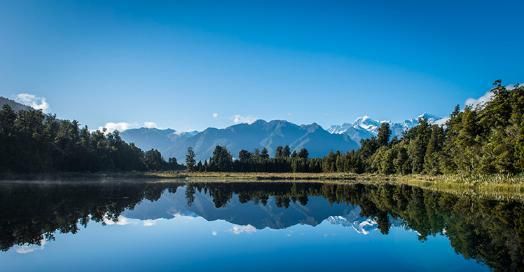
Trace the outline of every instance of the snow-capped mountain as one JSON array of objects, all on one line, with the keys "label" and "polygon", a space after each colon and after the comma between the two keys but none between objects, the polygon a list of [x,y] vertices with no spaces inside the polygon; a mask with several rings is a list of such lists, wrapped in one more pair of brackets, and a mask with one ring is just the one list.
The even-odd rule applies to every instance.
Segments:
[{"label": "snow-capped mountain", "polygon": [[368,139],[378,134],[378,129],[382,123],[389,123],[392,133],[392,137],[401,137],[403,133],[419,124],[419,119],[424,118],[430,123],[440,124],[441,123],[445,123],[444,119],[428,113],[424,113],[415,118],[405,120],[402,122],[381,121],[373,119],[366,115],[358,118],[352,123],[345,123],[341,125],[337,125],[331,126],[327,131],[334,134],[344,134],[349,136],[354,141],[358,143],[364,139]]},{"label": "snow-capped mountain", "polygon": [[331,150],[349,151],[358,148],[358,144],[344,134],[336,134],[330,133],[317,124],[299,125],[283,120],[276,120],[270,121],[258,120],[250,124],[238,124],[223,129],[209,128],[201,132],[178,133],[174,130],[169,129],[165,130],[143,128],[126,130],[120,134],[125,141],[134,143],[145,151],[156,147],[166,158],[175,157],[180,161],[184,160],[188,147],[192,147],[196,154],[197,160],[205,160],[209,158],[217,145],[226,146],[235,157],[241,149],[251,150],[266,148],[273,155],[277,146],[289,145],[292,150],[308,149],[310,157],[322,157]]},{"label": "snow-capped mountain", "polygon": [[369,218],[361,217],[350,220],[343,216],[331,216],[326,219],[327,223],[328,222],[335,225],[340,225],[346,227],[351,227],[355,231],[360,234],[364,235],[368,235],[372,231],[376,230],[378,228],[378,224],[375,219]]},{"label": "snow-capped mountain", "polygon": [[[361,207],[356,207],[351,210],[345,215],[331,216],[325,220],[331,224],[340,225],[346,227],[350,227],[358,233],[363,235],[367,235],[371,232],[377,230],[379,226],[376,218],[361,216]],[[402,220],[398,219],[388,216],[388,221],[391,227],[397,227],[402,225]]]},{"label": "snow-capped mountain", "polygon": [[345,123],[341,125],[336,125],[329,128],[328,131],[333,134],[343,134],[347,135],[354,141],[358,143],[363,139],[367,139],[370,138],[378,133],[378,128],[380,127],[381,121],[373,120],[368,115],[361,117],[357,118],[353,123]]}]

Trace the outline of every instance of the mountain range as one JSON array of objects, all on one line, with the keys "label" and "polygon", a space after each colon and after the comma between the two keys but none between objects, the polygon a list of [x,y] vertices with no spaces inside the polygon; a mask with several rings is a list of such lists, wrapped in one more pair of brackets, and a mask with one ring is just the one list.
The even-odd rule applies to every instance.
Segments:
[{"label": "mountain range", "polygon": [[30,107],[19,103],[1,96],[0,97],[0,108],[4,105],[6,104],[10,106],[15,112],[17,112],[21,110],[29,110],[30,108]]},{"label": "mountain range", "polygon": [[198,160],[205,160],[209,158],[217,145],[225,146],[235,158],[241,149],[251,150],[267,148],[270,154],[274,154],[277,146],[289,145],[292,150],[307,149],[311,157],[319,157],[324,155],[330,150],[354,150],[360,145],[345,134],[334,134],[327,131],[317,124],[297,125],[287,121],[279,120],[268,121],[258,120],[251,124],[238,124],[223,129],[209,128],[201,132],[179,133],[170,129],[151,129],[143,128],[126,130],[120,134],[124,140],[135,143],[139,147],[143,149],[157,148],[165,157],[174,157],[183,162],[188,147],[192,147]]},{"label": "mountain range", "polygon": [[[359,117],[354,122],[331,126],[327,130],[315,123],[304,125],[299,125],[283,120],[276,120],[270,121],[258,120],[251,124],[243,123],[220,129],[216,128],[208,128],[203,131],[179,132],[173,129],[142,128],[130,129],[121,132],[121,136],[125,141],[134,143],[143,150],[158,149],[165,158],[175,157],[178,161],[183,162],[188,148],[193,147],[197,160],[208,160],[217,145],[225,146],[235,158],[240,150],[245,149],[251,151],[258,149],[267,148],[270,154],[274,154],[277,147],[289,145],[291,149],[297,151],[303,148],[307,149],[311,157],[322,157],[330,151],[339,150],[343,152],[358,149],[361,140],[370,138],[377,135],[379,126],[385,122],[389,123],[392,131],[392,137],[401,137],[404,132],[418,124],[420,118],[424,118],[431,123],[444,124],[445,120],[433,115],[425,113],[415,118],[405,120],[401,122],[381,121],[373,119],[368,116]],[[29,109],[29,107],[0,96],[0,107],[5,104],[9,105],[16,111]]]},{"label": "mountain range", "polygon": [[334,134],[346,134],[353,140],[358,143],[363,139],[368,139],[374,136],[377,136],[379,127],[380,127],[381,123],[389,123],[392,133],[391,137],[402,137],[403,133],[419,124],[419,120],[422,118],[426,119],[430,123],[438,123],[442,118],[427,113],[423,113],[415,118],[405,120],[402,122],[380,121],[373,119],[368,116],[359,117],[352,123],[345,123],[341,125],[337,125],[331,126],[327,131]]},{"label": "mountain range", "polygon": [[[157,201],[143,201],[132,209],[124,211],[122,215],[126,218],[144,220],[171,219],[177,216],[201,217],[208,221],[223,220],[239,226],[251,226],[255,229],[259,230],[267,228],[272,229],[285,229],[297,225],[305,225],[316,226],[324,222],[345,227],[349,227],[361,234],[366,235],[378,229],[378,225],[375,219],[361,215],[361,206],[342,203],[330,203],[326,198],[319,196],[312,196],[308,197],[307,205],[303,205],[298,202],[290,202],[287,208],[279,207],[274,196],[269,197],[266,204],[258,203],[254,201],[243,202],[239,200],[238,194],[234,194],[225,206],[218,208],[210,195],[202,192],[195,192],[192,205],[187,205],[186,188],[182,187],[173,192],[164,192]],[[389,217],[389,221],[392,226],[400,226],[403,221]]]},{"label": "mountain range", "polygon": [[374,120],[368,116],[360,117],[352,123],[345,123],[341,125],[332,126],[326,130],[317,124],[299,125],[283,120],[276,120],[270,121],[258,120],[251,124],[238,124],[223,129],[209,128],[200,132],[195,131],[179,133],[172,129],[140,128],[127,130],[121,133],[122,139],[134,143],[139,147],[145,150],[156,148],[166,157],[174,157],[183,162],[188,147],[192,147],[198,160],[205,160],[209,158],[217,145],[225,146],[235,157],[242,148],[251,151],[257,149],[267,148],[270,154],[274,154],[275,149],[279,146],[289,145],[292,150],[307,149],[311,157],[322,157],[331,150],[349,151],[357,149],[360,145],[360,141],[377,135],[381,123],[386,122],[390,123],[393,137],[401,137],[405,131],[417,125],[419,118],[424,118],[431,123],[439,123],[442,118],[429,114],[423,114],[415,118],[406,120],[398,123]]}]

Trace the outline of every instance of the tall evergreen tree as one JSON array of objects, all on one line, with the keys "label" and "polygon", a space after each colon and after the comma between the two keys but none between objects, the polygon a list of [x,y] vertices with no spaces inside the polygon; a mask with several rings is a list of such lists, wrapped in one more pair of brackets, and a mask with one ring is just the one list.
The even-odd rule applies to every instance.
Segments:
[{"label": "tall evergreen tree", "polygon": [[284,147],[282,152],[282,156],[286,158],[290,157],[291,153],[290,147],[287,145],[285,146]]},{"label": "tall evergreen tree", "polygon": [[269,157],[269,153],[267,149],[267,148],[264,147],[261,151],[260,154],[260,158],[263,160],[268,160],[270,156]]},{"label": "tall evergreen tree", "polygon": [[298,157],[304,159],[308,159],[309,155],[309,153],[307,149],[303,148],[301,149],[300,150],[298,154]]},{"label": "tall evergreen tree", "polygon": [[188,147],[186,157],[186,166],[189,172],[190,170],[191,172],[195,170],[194,168],[196,163],[196,159],[195,158],[196,156],[194,151],[192,147]]},{"label": "tall evergreen tree", "polygon": [[232,165],[233,163],[231,154],[229,152],[226,147],[222,146],[216,146],[212,156],[210,160],[209,166],[212,170],[217,171],[231,171],[232,169]]},{"label": "tall evergreen tree", "polygon": [[275,151],[275,158],[281,158],[285,157],[283,155],[283,148],[282,146],[278,146]]},{"label": "tall evergreen tree", "polygon": [[391,132],[389,123],[385,122],[382,122],[378,130],[377,139],[378,143],[380,146],[384,146],[388,145],[390,137],[391,137]]}]

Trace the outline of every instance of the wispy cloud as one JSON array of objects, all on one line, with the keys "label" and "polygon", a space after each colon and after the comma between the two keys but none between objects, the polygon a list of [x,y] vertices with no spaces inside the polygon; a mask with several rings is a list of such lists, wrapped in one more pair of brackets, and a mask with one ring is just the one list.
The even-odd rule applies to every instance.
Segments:
[{"label": "wispy cloud", "polygon": [[148,219],[150,220],[144,220],[143,222],[143,226],[146,227],[151,227],[156,225],[157,223],[157,221],[155,220]]},{"label": "wispy cloud", "polygon": [[148,128],[158,128],[157,124],[154,122],[148,121],[150,122],[144,122],[143,127]]},{"label": "wispy cloud", "polygon": [[106,128],[106,132],[109,133],[116,131],[122,132],[129,129],[137,128],[141,127],[148,128],[158,128],[158,126],[156,122],[148,121],[141,124],[136,122],[131,123],[127,122],[108,122],[103,126],[97,129],[101,131]]},{"label": "wispy cloud", "polygon": [[234,225],[232,229],[231,228],[232,233],[238,235],[238,234],[247,233],[252,233],[256,232],[256,228],[253,226],[248,224],[248,225],[243,226],[239,225]]},{"label": "wispy cloud", "polygon": [[245,123],[250,124],[256,121],[256,118],[250,115],[246,116],[244,116],[237,114],[232,117],[232,121],[236,124],[241,123]]},{"label": "wispy cloud", "polygon": [[100,132],[101,131],[105,128],[108,133],[116,131],[122,132],[132,127],[131,126],[129,123],[125,122],[107,122],[103,127],[99,127]]},{"label": "wispy cloud", "polygon": [[42,110],[43,112],[47,112],[49,108],[49,104],[47,102],[45,97],[39,97],[32,94],[26,93],[21,93],[16,95],[15,101],[22,104],[29,106],[37,110]]},{"label": "wispy cloud", "polygon": [[115,222],[106,215],[105,217],[104,215],[103,222],[107,225],[120,225],[122,226],[131,224],[131,221],[126,217],[120,215]]},{"label": "wispy cloud", "polygon": [[40,245],[32,245],[28,244],[17,246],[15,248],[16,253],[21,254],[27,254],[35,252],[37,250],[44,250],[46,242],[48,242],[44,239],[43,238],[40,242]]},{"label": "wispy cloud", "polygon": [[[465,106],[470,106],[474,108],[479,107],[481,107],[490,101],[494,98],[494,94],[491,90],[489,91],[479,98],[468,98],[465,102]],[[511,91],[515,89],[516,88],[524,86],[524,84],[516,84],[514,85],[509,85],[505,86],[506,89]]]},{"label": "wispy cloud", "polygon": [[469,98],[465,101],[465,105],[468,106],[470,106],[474,108],[483,106],[485,104],[493,99],[494,95],[490,90],[489,92],[488,92],[479,98]]},{"label": "wispy cloud", "polygon": [[143,220],[132,218],[128,218],[124,216],[121,215],[117,217],[116,221],[111,218],[106,214],[103,219],[103,223],[107,225],[124,226],[131,225],[136,226],[151,227],[156,226],[160,221],[165,219],[149,219]]}]

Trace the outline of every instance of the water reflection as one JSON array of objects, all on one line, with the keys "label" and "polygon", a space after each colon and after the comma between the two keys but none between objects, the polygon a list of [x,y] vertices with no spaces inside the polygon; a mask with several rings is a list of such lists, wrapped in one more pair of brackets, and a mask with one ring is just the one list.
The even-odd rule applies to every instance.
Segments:
[{"label": "water reflection", "polygon": [[0,185],[0,249],[6,251],[15,246],[18,253],[27,253],[43,249],[48,241],[53,240],[56,233],[76,233],[92,222],[108,225],[126,225],[138,221],[146,227],[154,226],[158,220],[184,216],[203,218],[208,221],[223,220],[234,224],[231,230],[235,234],[255,232],[262,229],[285,229],[298,224],[316,226],[323,222],[343,226],[364,235],[376,230],[385,235],[395,226],[413,230],[422,242],[432,235],[444,235],[448,237],[454,250],[466,258],[475,259],[496,270],[522,270],[524,266],[524,204],[514,201],[501,201],[480,199],[474,197],[440,193],[407,186],[353,184],[347,185],[304,183],[192,183],[187,185],[182,183],[146,183],[124,182],[105,184],[71,184],[49,185],[22,184]]}]

